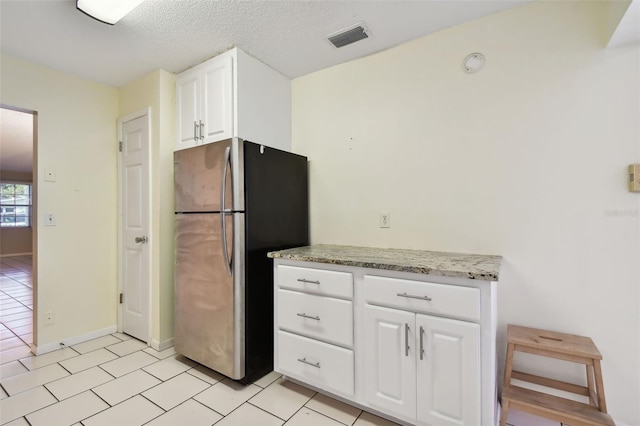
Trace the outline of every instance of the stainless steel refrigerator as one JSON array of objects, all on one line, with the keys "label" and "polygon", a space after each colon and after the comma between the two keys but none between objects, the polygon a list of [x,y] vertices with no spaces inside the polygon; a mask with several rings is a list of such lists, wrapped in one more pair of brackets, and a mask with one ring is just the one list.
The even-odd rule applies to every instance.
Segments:
[{"label": "stainless steel refrigerator", "polygon": [[306,157],[278,150],[233,137],[227,140],[174,152],[176,226],[175,255],[175,351],[241,383],[248,383],[271,371],[273,366],[273,262],[265,255],[269,251],[308,244],[308,177]]}]

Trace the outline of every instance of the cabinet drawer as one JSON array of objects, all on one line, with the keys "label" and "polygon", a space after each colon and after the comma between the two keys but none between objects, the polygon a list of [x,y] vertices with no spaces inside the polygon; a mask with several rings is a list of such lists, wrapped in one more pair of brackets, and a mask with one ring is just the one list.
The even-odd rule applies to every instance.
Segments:
[{"label": "cabinet drawer", "polygon": [[278,293],[277,323],[278,327],[289,331],[343,346],[352,347],[353,343],[353,306],[351,301],[344,300],[280,289]]},{"label": "cabinet drawer", "polygon": [[353,295],[353,277],[351,273],[333,271],[317,269],[279,265],[277,268],[279,287],[284,288],[318,294],[344,298],[352,299]]},{"label": "cabinet drawer", "polygon": [[345,395],[354,395],[354,360],[353,351],[278,330],[278,345],[277,366],[279,372],[323,389]]},{"label": "cabinet drawer", "polygon": [[[475,321],[480,321],[480,290],[476,288],[448,285],[384,277],[365,275],[364,280],[364,286],[365,300],[369,303],[379,305],[394,307],[415,312],[430,313],[444,316],[448,316]],[[424,299],[426,295],[430,300]]]}]

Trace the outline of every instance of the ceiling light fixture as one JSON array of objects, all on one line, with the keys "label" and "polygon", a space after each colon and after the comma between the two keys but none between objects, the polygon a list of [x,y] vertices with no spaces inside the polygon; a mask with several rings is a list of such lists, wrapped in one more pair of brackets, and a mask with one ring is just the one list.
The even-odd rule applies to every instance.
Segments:
[{"label": "ceiling light fixture", "polygon": [[145,0],[77,0],[76,5],[78,10],[99,21],[111,25],[112,26]]}]

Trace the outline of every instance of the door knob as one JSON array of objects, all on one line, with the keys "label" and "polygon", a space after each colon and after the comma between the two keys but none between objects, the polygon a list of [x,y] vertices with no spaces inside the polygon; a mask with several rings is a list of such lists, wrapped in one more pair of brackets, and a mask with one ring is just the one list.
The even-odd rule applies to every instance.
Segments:
[{"label": "door knob", "polygon": [[138,243],[143,243],[143,244],[148,242],[148,238],[145,236],[141,236],[143,237],[135,237],[135,242]]}]

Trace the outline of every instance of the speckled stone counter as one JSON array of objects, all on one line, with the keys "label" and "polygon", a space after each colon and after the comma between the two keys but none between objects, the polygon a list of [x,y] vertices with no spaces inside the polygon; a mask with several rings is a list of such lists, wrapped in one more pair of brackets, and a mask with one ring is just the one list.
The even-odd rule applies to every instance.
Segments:
[{"label": "speckled stone counter", "polygon": [[502,256],[440,252],[417,250],[376,248],[334,245],[313,245],[268,253],[268,257],[293,260],[360,267],[399,271],[450,277],[458,277],[488,281],[498,281]]}]

